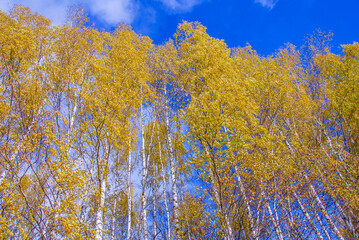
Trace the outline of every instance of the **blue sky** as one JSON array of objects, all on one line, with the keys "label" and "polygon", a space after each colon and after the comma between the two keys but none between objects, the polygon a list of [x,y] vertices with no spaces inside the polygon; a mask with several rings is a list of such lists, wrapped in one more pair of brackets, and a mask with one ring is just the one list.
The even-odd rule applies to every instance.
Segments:
[{"label": "blue sky", "polygon": [[109,31],[115,28],[118,23],[123,22],[130,24],[137,33],[148,36],[157,44],[162,43],[173,36],[178,24],[184,20],[191,21],[198,21],[208,28],[208,32],[211,36],[225,40],[229,47],[244,46],[248,43],[263,56],[274,52],[286,43],[290,42],[297,46],[301,45],[305,36],[320,28],[323,31],[332,31],[334,35],[332,44],[334,52],[340,53],[340,44],[347,44],[359,40],[359,0],[344,0],[338,1],[326,0],[86,0],[0,0],[0,9],[7,10],[14,4],[23,4],[53,20],[56,25],[63,23],[66,16],[66,7],[75,3],[82,5],[89,15],[91,21],[95,23],[97,27]]}]

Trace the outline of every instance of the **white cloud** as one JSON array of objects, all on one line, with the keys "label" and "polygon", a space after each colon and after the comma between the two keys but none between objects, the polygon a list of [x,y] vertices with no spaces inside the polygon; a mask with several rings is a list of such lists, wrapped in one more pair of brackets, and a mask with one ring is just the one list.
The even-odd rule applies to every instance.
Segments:
[{"label": "white cloud", "polygon": [[117,24],[121,22],[130,23],[133,21],[135,16],[137,12],[137,7],[135,0],[65,0],[0,0],[0,9],[4,11],[8,10],[15,4],[21,4],[27,6],[31,8],[33,12],[37,12],[52,20],[54,25],[59,25],[64,23],[66,19],[68,7],[75,4],[79,4],[85,8],[88,9],[90,14],[94,15],[99,18],[110,24]]},{"label": "white cloud", "polygon": [[130,23],[133,21],[136,14],[137,7],[135,2],[132,0],[92,0],[90,3],[90,7],[91,13],[99,17],[105,21],[110,24],[116,24],[122,22]]},{"label": "white cloud", "polygon": [[278,1],[279,0],[255,0],[255,2],[260,4],[264,7],[266,7],[270,9],[271,9],[275,6]]},{"label": "white cloud", "polygon": [[191,11],[194,6],[201,4],[204,0],[159,0],[165,7],[175,12],[186,12]]},{"label": "white cloud", "polygon": [[[115,25],[122,22],[129,24],[131,24],[139,13],[143,14],[144,11],[153,17],[156,13],[151,13],[148,8],[141,6],[140,0],[0,0],[0,10],[7,11],[15,4],[21,4],[30,7],[33,12],[36,12],[52,20],[53,25],[62,25],[66,20],[68,7],[72,5],[77,4],[85,8],[88,13],[98,18],[111,25]],[[208,0],[155,0],[162,3],[169,12],[176,13],[181,13],[191,11],[193,7],[202,3]],[[254,0],[261,2],[265,0]]]}]

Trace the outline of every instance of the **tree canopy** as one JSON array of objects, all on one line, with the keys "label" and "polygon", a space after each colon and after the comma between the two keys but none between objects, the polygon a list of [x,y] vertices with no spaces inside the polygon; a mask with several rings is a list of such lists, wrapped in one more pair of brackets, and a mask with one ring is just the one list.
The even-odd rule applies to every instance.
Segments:
[{"label": "tree canopy", "polygon": [[251,46],[230,48],[221,40],[209,36],[204,26],[197,22],[182,22],[173,37],[162,45],[154,45],[149,37],[137,35],[128,25],[120,25],[112,32],[100,31],[88,24],[86,16],[81,9],[71,9],[66,25],[53,27],[49,20],[18,4],[8,12],[0,12],[0,239],[275,239],[358,239],[359,233],[359,43],[342,45],[342,53],[337,55],[330,51],[331,33],[315,32],[307,36],[304,45],[300,47],[288,44],[269,56],[260,56]]}]

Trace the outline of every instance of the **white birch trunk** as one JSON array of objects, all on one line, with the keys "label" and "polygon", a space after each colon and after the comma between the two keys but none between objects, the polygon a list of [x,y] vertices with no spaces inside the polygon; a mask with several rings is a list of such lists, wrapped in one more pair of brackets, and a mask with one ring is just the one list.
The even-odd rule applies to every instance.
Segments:
[{"label": "white birch trunk", "polygon": [[344,239],[341,235],[341,234],[336,226],[333,222],[331,218],[327,212],[323,204],[314,187],[310,182],[307,175],[305,173],[304,175],[309,184],[309,187],[317,203],[321,210],[324,217],[329,225],[333,230],[336,235],[340,240],[344,240]]},{"label": "white birch trunk", "polygon": [[213,174],[212,172],[211,183],[212,187],[213,185],[213,189],[215,196],[215,198],[217,202],[217,206],[219,207],[220,211],[224,216],[225,224],[226,224],[225,233],[225,239],[228,240],[234,240],[233,231],[230,222],[229,217],[227,213],[228,212],[224,210],[226,209],[223,209],[221,201],[219,194],[219,192],[213,180]]},{"label": "white birch trunk", "polygon": [[171,186],[173,202],[174,213],[173,213],[175,229],[177,229],[178,225],[178,203],[177,179],[176,176],[176,167],[174,151],[170,132],[170,123],[169,114],[170,110],[169,105],[168,107],[169,102],[166,96],[167,92],[166,87],[164,87],[165,98],[165,111],[166,131],[167,139],[170,156],[170,175],[172,186]]},{"label": "white birch trunk", "polygon": [[154,188],[153,193],[153,214],[154,218],[153,223],[153,236],[154,234],[153,240],[156,240],[157,238],[157,200],[156,191]]},{"label": "white birch trunk", "polygon": [[102,177],[100,184],[101,184],[100,189],[100,204],[97,211],[96,216],[95,236],[95,240],[102,240],[103,234],[103,212],[105,203],[106,189],[106,182],[104,177]]},{"label": "white birch trunk", "polygon": [[293,195],[298,203],[306,219],[310,225],[313,229],[316,235],[319,240],[323,240],[324,239],[320,232],[312,220],[312,219],[309,214],[306,210],[305,207],[296,193],[293,190]]},{"label": "white birch trunk", "polygon": [[177,181],[175,173],[175,159],[173,146],[171,137],[169,133],[170,131],[169,117],[167,115],[166,118],[167,136],[168,145],[169,143],[170,161],[170,167],[171,177],[172,187],[173,203],[176,210],[175,209],[175,214],[177,218],[177,214],[176,211],[178,208],[178,198],[177,185]]},{"label": "white birch trunk", "polygon": [[163,173],[162,172],[163,188],[163,194],[165,206],[167,221],[167,238],[170,240],[171,238],[171,227],[170,218],[170,214],[167,201],[167,196],[166,191],[167,183],[165,175],[165,170],[162,159],[162,150],[160,140],[159,130],[158,132],[159,152],[160,162],[162,167]]},{"label": "white birch trunk", "polygon": [[273,201],[274,211],[274,215],[277,225],[279,229],[279,231],[282,237],[283,240],[284,238],[283,234],[281,230],[281,226],[280,221],[278,215],[278,211],[276,205],[276,199],[278,198],[274,197],[274,203]]},{"label": "white birch trunk", "polygon": [[100,203],[96,214],[95,233],[95,240],[102,240],[103,238],[103,226],[104,228],[103,217],[105,204],[106,190],[106,184],[105,167],[105,163],[106,165],[109,157],[109,147],[107,142],[106,141],[103,145],[104,148],[103,153],[104,157],[103,158],[103,163],[99,162],[97,163],[98,165],[98,171],[97,173],[100,185]]},{"label": "white birch trunk", "polygon": [[286,209],[287,211],[287,213],[289,217],[288,216],[289,225],[291,233],[292,233],[295,228],[294,224],[294,220],[293,215],[291,210],[292,210],[290,203],[290,199],[288,198],[287,200],[288,204]]},{"label": "white birch trunk", "polygon": [[234,240],[233,230],[232,229],[228,215],[226,211],[225,210],[224,215],[227,226],[227,235],[225,239],[230,240]]},{"label": "white birch trunk", "polygon": [[338,201],[335,199],[333,199],[334,202],[337,208],[339,213],[343,220],[345,224],[351,233],[353,238],[356,239],[358,239],[359,237],[353,225],[352,221],[352,217],[350,215],[354,216],[352,215],[354,214],[350,211],[348,215],[346,214],[345,213],[343,209],[340,205]]},{"label": "white birch trunk", "polygon": [[316,207],[317,206],[312,206],[314,215],[322,229],[327,238],[330,240],[332,239],[329,234],[320,217],[317,212]]},{"label": "white birch trunk", "polygon": [[279,240],[283,240],[284,239],[283,236],[279,223],[276,218],[273,214],[272,210],[269,203],[267,203],[267,207],[270,217],[271,220],[275,229],[276,234]]},{"label": "white birch trunk", "polygon": [[248,216],[252,233],[252,237],[255,239],[259,239],[259,235],[258,237],[257,234],[253,217],[253,214],[248,200],[247,197],[242,180],[237,166],[235,166],[235,170],[237,175],[238,183],[239,181],[240,191],[242,196],[244,200],[245,207],[247,208]]},{"label": "white birch trunk", "polygon": [[[320,208],[322,212],[322,213],[326,220],[328,225],[332,228],[334,232],[340,240],[344,240],[344,239],[341,235],[338,229],[333,222],[331,218],[327,212],[324,206],[315,189],[311,183],[310,182],[308,177],[306,173],[304,171],[304,176],[308,183],[311,191],[315,200]],[[292,153],[294,154],[294,150],[292,148],[290,144],[286,138],[286,144]]]},{"label": "white birch trunk", "polygon": [[169,108],[167,105],[168,103],[166,102],[166,114],[165,112],[166,120],[166,131],[167,139],[169,150],[169,155],[170,171],[170,175],[171,183],[172,183],[171,187],[173,202],[174,211],[173,214],[175,231],[177,231],[178,227],[178,210],[179,206],[178,199],[177,180],[176,175],[176,168],[174,152],[172,141],[170,134],[169,112]]},{"label": "white birch trunk", "polygon": [[[252,233],[252,237],[255,239],[259,239],[258,233],[257,233],[253,217],[253,214],[248,200],[247,197],[241,177],[239,171],[238,166],[235,166],[235,169],[238,181],[239,182],[241,195],[243,196],[244,202],[248,212],[248,216]],[[233,238],[234,238],[230,224],[230,223],[228,220],[228,215],[226,221],[229,228],[228,231]],[[230,144],[230,141],[227,135],[228,144]],[[206,151],[209,156],[209,152],[207,148],[206,147]],[[225,126],[225,132],[227,132],[227,128]],[[219,201],[219,197],[218,195],[218,199]]]},{"label": "white birch trunk", "polygon": [[67,156],[69,156],[70,152],[71,137],[73,130],[75,119],[76,114],[78,106],[77,99],[77,97],[76,97],[73,109],[72,110],[72,111],[69,123],[68,136],[68,145]]},{"label": "white birch trunk", "polygon": [[[334,197],[333,200],[334,201],[339,213],[342,217],[346,226],[353,235],[354,238],[358,238],[359,237],[351,221],[351,217],[346,215],[344,211],[338,202]],[[326,137],[328,141],[331,151],[335,153],[338,157],[340,161],[344,163],[344,161],[343,156],[339,153],[336,152],[334,148],[330,138],[326,131],[324,129],[324,134]],[[336,171],[337,173],[341,179],[346,185],[349,190],[351,188],[345,180],[341,173],[337,168]],[[322,147],[329,159],[330,157],[329,155],[323,145],[323,147]]]},{"label": "white birch trunk", "polygon": [[6,166],[6,164],[5,162],[1,168],[0,175],[0,185],[1,185],[5,178],[8,172],[8,170]]},{"label": "white birch trunk", "polygon": [[147,217],[147,195],[146,191],[147,179],[148,171],[147,160],[145,150],[145,140],[144,133],[145,129],[144,129],[143,108],[141,104],[141,124],[142,152],[142,183],[141,204],[141,224],[143,232],[143,238],[144,240],[148,240],[148,236]]},{"label": "white birch trunk", "polygon": [[[229,240],[233,240],[234,238],[233,231],[231,226],[229,217],[226,210],[223,207],[222,200],[220,197],[219,190],[214,180],[215,176],[214,171],[212,167],[210,167],[209,172],[210,177],[210,181],[212,186],[215,197],[216,203],[219,210],[224,216],[225,225],[225,239]],[[209,158],[211,158],[209,151],[207,146],[204,146],[206,153]]]},{"label": "white birch trunk", "polygon": [[128,167],[127,186],[127,238],[125,239],[130,240],[131,238],[131,220],[132,205],[131,186],[131,177],[132,161],[131,154],[132,156],[131,145],[131,138],[129,141],[129,148],[128,163]]},{"label": "white birch trunk", "polygon": [[167,238],[170,240],[171,238],[171,226],[170,217],[170,213],[167,200],[167,196],[165,191],[165,187],[163,192],[164,196],[164,200],[166,213],[167,219]]}]

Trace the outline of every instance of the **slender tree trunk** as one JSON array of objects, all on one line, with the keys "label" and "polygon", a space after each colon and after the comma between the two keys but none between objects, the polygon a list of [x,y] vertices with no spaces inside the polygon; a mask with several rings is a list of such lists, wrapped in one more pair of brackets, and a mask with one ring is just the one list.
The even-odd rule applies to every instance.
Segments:
[{"label": "slender tree trunk", "polygon": [[227,231],[225,239],[229,240],[233,240],[235,239],[234,236],[230,221],[229,217],[226,211],[225,210],[224,215],[225,220],[227,227]]},{"label": "slender tree trunk", "polygon": [[215,183],[213,179],[212,180],[213,174],[212,172],[211,182],[217,203],[220,211],[223,215],[226,227],[225,228],[225,239],[230,240],[234,240],[234,237],[233,232],[228,214],[226,210],[222,207],[222,203],[221,199],[219,195],[219,191],[215,185]]},{"label": "slender tree trunk", "polygon": [[[351,233],[353,238],[357,238],[359,237],[352,223],[351,218],[350,216],[347,216],[337,200],[333,196],[333,200],[337,209],[339,213],[342,217],[344,221],[344,223]],[[331,152],[335,153],[341,162],[344,163],[344,161],[343,156],[339,153],[336,152],[333,146],[331,139],[328,134],[326,130],[324,128],[324,134],[326,137],[328,141],[331,151]],[[348,189],[351,189],[347,182],[345,180],[343,176],[339,170],[337,169],[336,168],[336,172],[341,179],[345,184]],[[325,149],[324,146],[322,147],[328,157],[329,159],[330,157],[330,156]],[[320,123],[318,120],[316,121],[319,123]]]},{"label": "slender tree trunk", "polygon": [[[308,177],[306,172],[304,172],[304,176],[309,185],[310,190],[314,198],[321,210],[323,215],[326,220],[328,225],[329,225],[340,240],[344,240],[344,239],[338,229],[333,222],[331,218],[327,212],[323,204],[316,191],[314,187],[311,183]],[[286,139],[285,143],[293,154],[295,154],[294,151],[291,146],[287,139]]]},{"label": "slender tree trunk", "polygon": [[305,173],[304,175],[306,179],[309,184],[309,187],[312,193],[314,198],[321,210],[323,215],[326,220],[328,225],[329,225],[340,240],[344,240],[344,239],[336,226],[333,222],[331,218],[327,212],[323,204],[314,187],[310,182],[308,177]]},{"label": "slender tree trunk", "polygon": [[154,186],[153,193],[153,236],[154,234],[153,240],[156,240],[157,238],[157,199],[156,186]]},{"label": "slender tree trunk", "polygon": [[167,221],[167,239],[169,239],[170,240],[172,235],[171,230],[171,228],[170,213],[167,200],[167,196],[165,191],[165,187],[163,191],[164,196],[164,200],[166,213]]},{"label": "slender tree trunk", "polygon": [[77,94],[76,94],[74,106],[72,110],[71,116],[70,117],[68,133],[68,143],[69,147],[67,151],[68,151],[67,153],[68,157],[70,152],[71,136],[73,131],[75,119],[76,114],[78,106],[77,99]]},{"label": "slender tree trunk", "polygon": [[324,239],[317,227],[312,220],[312,219],[307,211],[305,207],[298,196],[295,192],[296,191],[293,191],[293,195],[294,197],[298,203],[306,219],[310,225],[313,229],[316,235],[319,240],[323,240]]},{"label": "slender tree trunk", "polygon": [[353,213],[350,210],[349,214],[345,214],[345,213],[342,207],[341,207],[339,202],[334,198],[333,199],[333,200],[336,206],[340,216],[341,216],[344,222],[344,223],[349,230],[352,235],[353,239],[357,239],[359,238],[358,234],[355,229],[353,225],[352,220]]},{"label": "slender tree trunk", "polygon": [[171,229],[170,214],[167,201],[167,195],[166,193],[167,183],[165,175],[165,170],[162,159],[162,150],[161,146],[159,130],[158,131],[158,135],[159,149],[159,153],[160,161],[162,169],[163,190],[163,195],[165,206],[166,215],[167,219],[167,238],[170,240],[171,238]]},{"label": "slender tree trunk", "polygon": [[249,221],[251,229],[253,239],[259,239],[259,235],[258,237],[257,234],[254,222],[253,215],[249,202],[247,198],[247,197],[242,180],[237,166],[235,166],[235,170],[237,175],[238,183],[239,181],[240,191],[244,201],[245,206],[247,209]]},{"label": "slender tree trunk", "polygon": [[106,190],[106,181],[104,177],[103,175],[100,184],[100,204],[97,211],[96,216],[96,223],[95,236],[95,240],[102,240],[103,234],[103,214],[105,202]]},{"label": "slender tree trunk", "polygon": [[294,220],[292,212],[292,210],[290,202],[291,202],[290,198],[287,198],[287,205],[286,209],[288,216],[289,226],[289,230],[291,234],[290,236],[296,236],[298,234],[295,226],[294,225]]},{"label": "slender tree trunk", "polygon": [[279,240],[283,240],[284,239],[283,236],[280,226],[280,225],[273,213],[269,203],[267,203],[267,206],[268,212],[270,216],[270,218],[272,222],[276,233]]},{"label": "slender tree trunk", "polygon": [[[98,162],[98,171],[97,173],[99,181],[100,193],[100,200],[98,209],[96,214],[95,233],[95,240],[102,240],[103,238],[103,229],[104,225],[103,221],[103,217],[105,205],[106,191],[106,177],[105,166],[107,163],[109,159],[109,146],[107,142],[104,142],[103,145],[104,148],[103,153],[104,157],[102,158],[103,162]],[[108,136],[108,132],[106,135]]]},{"label": "slender tree trunk", "polygon": [[8,170],[6,166],[6,163],[3,163],[3,166],[1,167],[0,174],[0,186],[4,180],[5,179],[8,172]]},{"label": "slender tree trunk", "polygon": [[[251,231],[252,233],[252,237],[255,239],[259,239],[258,233],[257,233],[253,217],[253,214],[251,209],[250,204],[247,198],[246,191],[245,193],[244,185],[241,178],[239,171],[238,166],[235,166],[236,176],[237,174],[237,179],[239,183],[240,189],[241,194],[244,200],[245,207],[247,208],[248,216],[250,224]],[[228,231],[230,232],[230,235],[233,235],[231,227],[229,221],[227,224],[229,227]],[[230,144],[230,140],[227,134],[227,139],[229,146]],[[209,154],[208,149],[206,149],[207,153],[208,154]],[[227,128],[225,128],[225,132],[227,132]]]},{"label": "slender tree trunk", "polygon": [[131,137],[130,135],[129,145],[128,166],[127,171],[128,169],[127,184],[127,238],[125,239],[130,240],[131,238],[131,220],[132,205],[131,186],[131,177],[132,161],[131,157],[132,153],[131,148]]},{"label": "slender tree trunk", "polygon": [[178,196],[177,184],[176,169],[175,158],[172,140],[170,134],[169,112],[169,108],[167,105],[168,103],[166,102],[166,114],[165,112],[166,118],[166,129],[167,139],[169,150],[170,176],[172,185],[171,186],[173,202],[174,211],[173,214],[173,220],[175,229],[175,233],[178,229],[178,207],[179,209]]},{"label": "slender tree trunk", "polygon": [[281,230],[281,225],[278,215],[278,210],[276,205],[277,197],[277,193],[274,198],[273,207],[274,205],[274,216],[278,227],[283,239],[284,239],[283,234],[283,232]]},{"label": "slender tree trunk", "polygon": [[208,151],[209,146],[207,146],[203,145],[205,149],[207,156],[211,159],[213,166],[209,168],[209,173],[211,185],[213,189],[214,194],[217,206],[220,212],[223,216],[225,225],[225,239],[229,240],[233,240],[234,238],[233,232],[228,214],[226,210],[223,206],[223,203],[220,194],[220,190],[215,181],[216,177],[217,179],[218,185],[220,184],[219,182],[218,175],[216,176],[215,177],[216,173],[215,174],[216,168],[215,161],[210,154],[209,149]]},{"label": "slender tree trunk", "polygon": [[148,169],[148,165],[145,150],[145,137],[144,133],[145,129],[144,129],[143,108],[141,104],[141,124],[142,152],[142,183],[141,204],[141,224],[143,232],[143,238],[144,240],[148,240],[148,236],[147,217],[147,196],[146,189],[147,181]]},{"label": "slender tree trunk", "polygon": [[315,207],[313,203],[312,206],[313,204],[312,208],[314,215],[322,229],[327,238],[330,240],[332,239],[329,234],[326,228],[323,223],[323,222],[320,217],[316,209],[316,205]]}]

